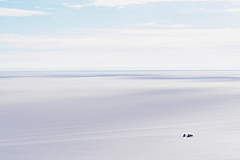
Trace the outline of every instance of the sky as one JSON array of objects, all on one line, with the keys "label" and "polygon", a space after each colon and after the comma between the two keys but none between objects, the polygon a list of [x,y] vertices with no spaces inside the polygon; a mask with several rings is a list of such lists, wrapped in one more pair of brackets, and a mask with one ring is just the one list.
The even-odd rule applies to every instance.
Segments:
[{"label": "sky", "polygon": [[240,70],[240,37],[240,0],[204,0],[40,0],[0,0],[0,71],[11,70]]}]

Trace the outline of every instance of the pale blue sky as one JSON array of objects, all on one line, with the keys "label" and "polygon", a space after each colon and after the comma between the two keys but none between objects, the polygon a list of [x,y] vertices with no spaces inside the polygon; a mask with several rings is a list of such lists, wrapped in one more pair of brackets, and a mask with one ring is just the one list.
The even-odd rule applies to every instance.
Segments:
[{"label": "pale blue sky", "polygon": [[90,69],[240,69],[240,58],[239,54],[240,36],[240,1],[213,1],[155,0],[43,0],[39,1],[25,0],[16,1],[12,0],[0,0],[0,70],[34,70],[38,69],[43,70],[56,70],[69,69],[73,70]]}]

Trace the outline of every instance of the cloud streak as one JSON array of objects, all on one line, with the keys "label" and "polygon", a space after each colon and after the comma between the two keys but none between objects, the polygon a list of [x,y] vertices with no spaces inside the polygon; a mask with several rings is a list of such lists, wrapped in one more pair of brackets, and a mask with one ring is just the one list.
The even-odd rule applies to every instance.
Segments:
[{"label": "cloud streak", "polygon": [[240,8],[228,8],[230,9],[225,9],[225,12],[236,13],[240,12]]},{"label": "cloud streak", "polygon": [[11,16],[23,17],[27,16],[40,15],[47,15],[52,13],[39,11],[31,10],[24,10],[20,9],[6,8],[0,8],[0,16],[10,17]]},{"label": "cloud streak", "polygon": [[[1,47],[12,49],[10,48],[25,49],[23,48],[43,50],[48,49],[76,49],[76,50],[89,47],[90,48],[94,47],[117,48],[134,48],[143,47],[148,48],[155,47],[159,48],[164,47],[184,47],[188,48],[201,47],[219,47],[223,46],[234,45],[238,46],[240,43],[239,37],[240,35],[240,29],[222,29],[214,30],[180,29],[143,29],[136,30],[114,30],[110,31],[100,30],[87,30],[79,31],[79,33],[74,33],[74,35],[64,36],[55,36],[51,37],[47,36],[30,36],[12,35],[4,34],[0,35],[0,49]],[[84,36],[80,33],[84,32],[86,36]]]},{"label": "cloud streak", "polygon": [[165,25],[167,24],[162,24],[158,23],[162,21],[152,21],[154,22],[143,23],[135,24],[132,26],[137,26],[150,27],[154,27],[169,28],[176,28],[174,29],[189,28],[194,26],[191,25],[177,24],[171,24]]},{"label": "cloud streak", "polygon": [[[79,30],[69,35],[41,36],[3,35],[0,34],[0,50],[1,48],[0,61],[2,67],[9,68],[25,67],[36,68],[46,67],[47,68],[77,68],[88,69],[92,67],[98,68],[119,67],[145,67],[149,68],[174,67],[187,67],[211,68],[218,67],[223,68],[230,67],[228,68],[240,67],[239,63],[240,59],[239,55],[240,33],[240,29],[224,29],[210,30],[184,29],[144,29],[138,30]],[[7,59],[11,59],[10,63]]]},{"label": "cloud streak", "polygon": [[71,5],[67,3],[60,3],[66,7],[73,8],[77,9],[75,8],[83,8],[84,6],[79,4],[73,5]]},{"label": "cloud streak", "polygon": [[[92,5],[97,6],[115,7],[119,7],[122,8],[129,5],[142,4],[157,2],[182,2],[189,1],[196,2],[200,2],[217,1],[225,1],[223,0],[94,0],[92,3]],[[228,0],[231,1],[238,1],[236,0]]]}]

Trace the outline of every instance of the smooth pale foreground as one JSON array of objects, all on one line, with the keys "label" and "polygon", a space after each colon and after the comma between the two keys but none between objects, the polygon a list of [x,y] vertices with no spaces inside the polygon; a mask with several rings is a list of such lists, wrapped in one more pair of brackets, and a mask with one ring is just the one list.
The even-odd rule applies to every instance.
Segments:
[{"label": "smooth pale foreground", "polygon": [[[232,72],[174,71],[150,72],[36,72],[1,72],[0,79],[0,160],[7,160],[106,160],[154,160],[158,159],[169,160],[199,160],[208,159],[215,160],[240,159],[239,149],[240,143],[240,72]],[[184,133],[195,135],[190,138],[181,138]]]}]

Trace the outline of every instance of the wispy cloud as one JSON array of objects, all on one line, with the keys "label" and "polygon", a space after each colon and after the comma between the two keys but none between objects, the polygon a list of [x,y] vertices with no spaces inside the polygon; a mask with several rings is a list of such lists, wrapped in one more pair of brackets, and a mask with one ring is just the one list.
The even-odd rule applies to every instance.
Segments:
[{"label": "wispy cloud", "polygon": [[[240,29],[224,29],[210,30],[184,29],[175,29],[171,30],[165,29],[146,29],[138,30],[113,30],[109,31],[105,30],[79,30],[78,33],[74,32],[73,35],[58,35],[52,36],[48,35],[36,36],[10,35],[0,35],[0,48],[4,50],[9,49],[12,54],[0,54],[0,60],[2,68],[17,68],[27,66],[24,68],[42,68],[43,66],[47,68],[53,68],[53,64],[59,68],[71,68],[106,67],[158,67],[190,67],[211,68],[218,67],[223,68],[230,67],[234,68],[239,67],[240,56],[239,58]],[[82,33],[86,33],[84,36]]]},{"label": "wispy cloud", "polygon": [[165,22],[165,23],[170,21],[154,21],[152,22],[144,23],[134,24],[134,26],[138,26],[149,27],[155,27],[170,28],[174,28],[178,29],[177,28],[179,29],[184,28],[188,28],[193,27],[192,25],[176,24],[160,24],[164,22]]},{"label": "wispy cloud", "polygon": [[[10,48],[18,47],[21,48],[32,48],[41,50],[42,49],[74,49],[89,47],[107,47],[105,48],[114,47],[126,47],[132,46],[133,48],[138,47],[172,47],[176,46],[183,47],[195,47],[199,46],[204,47],[209,47],[225,45],[239,45],[240,39],[239,41],[240,29],[228,29],[206,30],[188,29],[184,30],[180,29],[175,29],[171,30],[165,29],[160,29],[120,30],[87,30],[80,30],[72,34],[74,35],[42,36],[26,36],[11,34],[0,34],[0,43],[4,44],[5,47],[10,46]],[[81,35],[83,31],[87,35],[85,36]],[[149,37],[144,36],[149,34]],[[133,36],[133,34],[137,35],[139,36]]]},{"label": "wispy cloud", "polygon": [[79,4],[71,5],[67,3],[60,3],[66,7],[73,8],[83,8],[84,6]]},{"label": "wispy cloud", "polygon": [[225,12],[230,12],[235,13],[240,12],[240,8],[228,8],[230,9],[225,9]]},{"label": "wispy cloud", "polygon": [[12,16],[17,16],[22,17],[26,16],[41,15],[45,15],[50,14],[52,13],[39,11],[31,10],[24,10],[20,9],[6,8],[0,8],[0,16],[7,16],[5,17]]},{"label": "wispy cloud", "polygon": [[[143,4],[155,2],[176,2],[193,1],[206,2],[211,1],[209,0],[93,0],[92,5],[97,6],[115,7],[123,8],[125,6],[137,4]],[[223,1],[225,0],[210,0],[212,1]],[[238,1],[236,0],[226,0],[229,1]]]},{"label": "wispy cloud", "polygon": [[[81,8],[91,6],[97,6],[110,7],[114,7],[123,8],[129,5],[136,5],[149,3],[160,2],[200,2],[217,1],[229,1],[233,3],[234,2],[239,3],[238,0],[90,0],[90,3],[86,4],[87,5],[75,4],[74,5],[67,3],[60,3],[66,7],[73,8]],[[200,10],[206,11],[210,11],[212,10],[203,9],[205,8],[200,8]],[[232,11],[230,10],[229,10],[230,13]],[[229,11],[228,10],[226,11],[227,12]]]}]

